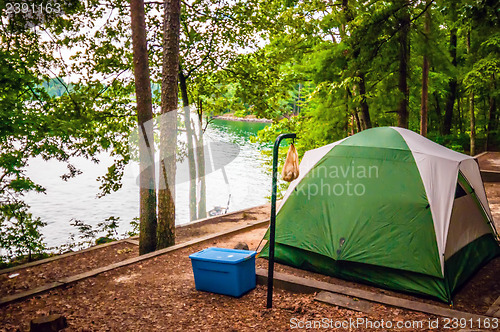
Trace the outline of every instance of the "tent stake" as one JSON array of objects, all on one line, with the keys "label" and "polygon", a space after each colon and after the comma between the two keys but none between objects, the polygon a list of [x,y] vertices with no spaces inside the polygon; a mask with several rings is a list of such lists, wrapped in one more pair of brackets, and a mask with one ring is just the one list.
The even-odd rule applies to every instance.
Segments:
[{"label": "tent stake", "polygon": [[272,185],[271,210],[270,221],[269,255],[268,275],[267,294],[267,308],[272,308],[273,285],[274,263],[275,239],[276,206],[277,184],[277,176],[278,156],[279,146],[282,140],[289,138],[296,139],[296,133],[289,133],[287,134],[282,134],[278,136],[274,144],[273,152]]}]

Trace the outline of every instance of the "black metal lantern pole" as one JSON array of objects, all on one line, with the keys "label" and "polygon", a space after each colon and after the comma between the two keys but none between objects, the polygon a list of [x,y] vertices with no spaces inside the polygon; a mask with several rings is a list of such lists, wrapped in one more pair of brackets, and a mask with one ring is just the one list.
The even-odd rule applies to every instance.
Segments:
[{"label": "black metal lantern pole", "polygon": [[292,138],[292,139],[296,138],[296,133],[289,133],[287,134],[282,134],[278,136],[274,144],[273,153],[272,180],[272,190],[271,205],[270,226],[269,249],[268,281],[267,290],[267,308],[272,308],[273,285],[274,263],[275,241],[275,236],[276,208],[277,182],[277,175],[278,157],[279,145],[283,139]]}]

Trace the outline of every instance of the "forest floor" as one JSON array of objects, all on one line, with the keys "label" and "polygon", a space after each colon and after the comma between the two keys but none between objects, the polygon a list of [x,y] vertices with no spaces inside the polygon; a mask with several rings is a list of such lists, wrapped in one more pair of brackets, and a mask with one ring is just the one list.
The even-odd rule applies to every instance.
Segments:
[{"label": "forest floor", "polygon": [[[0,307],[0,331],[28,331],[30,320],[44,315],[59,314],[66,317],[69,325],[64,331],[136,331],[179,330],[188,328],[192,330],[248,331],[252,330],[275,331],[291,330],[307,322],[319,321],[331,324],[354,321],[363,324],[386,322],[412,324],[423,324],[424,330],[430,330],[429,323],[439,319],[439,327],[432,331],[445,330],[443,318],[390,306],[376,304],[377,312],[368,314],[314,301],[314,294],[299,294],[275,288],[273,310],[266,309],[266,287],[257,285],[256,289],[240,298],[196,291],[189,255],[210,246],[232,248],[239,242],[246,242],[251,250],[256,250],[266,230],[264,225],[245,232],[221,237],[97,275],[23,300]],[[0,275],[0,296],[11,294],[53,281],[63,276],[72,275],[138,255],[137,246],[131,243],[121,242],[114,245],[61,259],[53,262]],[[484,314],[488,308],[500,295],[500,258],[496,258],[480,270],[454,297],[453,309],[479,314]],[[222,216],[189,226],[177,228],[177,242],[184,242],[208,234],[227,230],[249,222],[269,218],[269,205],[228,216]],[[357,288],[446,307],[444,303],[345,281],[276,264],[275,271]],[[496,225],[500,229],[500,183],[485,184]],[[370,331],[365,325],[351,326],[347,330]],[[267,261],[257,258],[256,263],[257,267],[267,268]],[[411,331],[422,329],[410,327],[402,330]]]},{"label": "forest floor", "polygon": [[[489,183],[485,183],[485,188],[489,204],[494,220],[497,231],[500,231],[500,182],[493,182]],[[500,172],[500,152],[488,152],[487,154],[483,154],[479,156],[478,160],[479,164],[481,170],[484,170]]]},{"label": "forest floor", "polygon": [[[63,278],[75,275],[98,268],[102,267],[134,257],[140,256],[138,246],[128,242],[118,241],[114,245],[98,246],[95,250],[87,251],[74,255],[58,259],[50,262],[14,271],[11,273],[0,274],[0,297],[13,294],[35,288],[51,282],[55,282]],[[266,219],[269,217],[270,205],[263,205],[239,213],[215,217],[202,222],[196,222],[191,224],[187,224],[176,228],[176,243],[179,244],[206,235],[226,231],[238,225],[253,221]]]},{"label": "forest floor", "polygon": [[486,152],[488,153],[480,154],[477,158],[479,165],[481,170],[483,170],[500,171],[500,152]]},{"label": "forest floor", "polygon": [[281,331],[290,330],[294,322],[319,320],[326,318],[334,322],[362,319],[373,321],[385,320],[410,322],[417,321],[427,322],[436,318],[425,314],[379,305],[377,313],[369,315],[351,310],[331,306],[314,301],[314,294],[301,294],[275,289],[274,296],[274,306],[272,310],[266,309],[266,288],[259,285],[252,291],[240,298],[196,291],[195,288],[189,255],[210,246],[226,247],[230,248],[240,241],[244,241],[252,248],[256,248],[267,228],[261,227],[248,232],[221,238],[215,241],[179,250],[132,265],[103,273],[95,277],[86,279],[64,288],[59,288],[23,301],[11,304],[0,308],[0,331],[28,331],[30,319],[51,314],[60,314],[66,316],[69,326],[64,331],[170,331],[186,329],[211,331],[215,330],[226,331]]},{"label": "forest floor", "polygon": [[229,247],[243,239],[252,247],[256,247],[265,231],[265,226],[247,233],[226,237],[208,244],[199,245],[176,251],[136,264],[110,271],[74,284],[66,288],[59,288],[32,298],[0,308],[0,330],[5,331],[28,330],[29,320],[43,315],[62,314],[67,318],[69,326],[66,331],[172,331],[186,329],[192,330],[221,331],[279,331],[290,330],[291,319],[306,320],[315,320],[326,318],[338,321],[361,318],[379,320],[428,321],[428,315],[380,305],[380,311],[376,314],[368,315],[315,302],[312,295],[297,294],[276,289],[274,296],[274,309],[266,310],[266,288],[258,285],[256,289],[240,298],[195,291],[190,261],[188,255],[210,246]]}]

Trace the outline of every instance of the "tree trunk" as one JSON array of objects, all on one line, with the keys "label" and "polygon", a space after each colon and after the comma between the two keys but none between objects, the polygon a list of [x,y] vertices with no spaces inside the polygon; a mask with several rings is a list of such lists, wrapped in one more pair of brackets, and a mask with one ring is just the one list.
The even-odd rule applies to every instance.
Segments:
[{"label": "tree trunk", "polygon": [[[341,7],[345,17],[345,21],[348,22],[352,20],[351,14],[349,10],[348,4],[348,0],[342,0],[342,4]],[[340,31],[341,39],[344,40],[346,36],[346,24],[342,22]]]},{"label": "tree trunk", "polygon": [[352,117],[349,111],[349,106],[348,101],[349,95],[347,91],[346,89],[344,98],[345,102],[345,114],[347,122],[346,127],[346,136],[349,136],[349,134],[353,135],[353,125],[352,123],[351,130],[349,130],[349,125],[350,127],[351,122],[353,122],[353,115]]},{"label": "tree trunk", "polygon": [[[489,117],[488,124],[486,148],[487,150],[491,148],[493,139],[492,138],[496,135],[497,125],[496,105],[496,101],[493,95],[491,94],[490,93],[489,102]],[[496,90],[495,79],[493,76],[491,87],[491,91],[495,91]]]},{"label": "tree trunk", "polygon": [[[356,116],[358,127],[358,131],[359,131],[371,128],[372,126],[371,120],[369,112],[369,106],[366,100],[366,93],[365,74],[359,70],[356,75],[359,80],[358,87],[361,98],[360,106],[361,110]],[[349,9],[349,0],[342,0],[342,10],[344,14],[346,23],[350,22],[353,18],[351,13]],[[347,37],[346,24],[343,23],[341,26],[341,32],[340,30],[342,41]],[[355,61],[359,55],[359,50],[356,50],[353,55]],[[348,101],[346,97],[346,104]]]},{"label": "tree trunk", "polygon": [[139,151],[140,167],[140,222],[139,251],[140,255],[156,250],[156,233],[157,229],[156,208],[155,168],[154,163],[153,123],[152,101],[148,57],[145,23],[145,16],[143,0],[131,0],[130,4],[133,56],[136,98],[137,102],[137,115],[140,137]]},{"label": "tree trunk", "polygon": [[205,163],[204,146],[203,133],[200,122],[200,135],[197,141],[197,155],[198,165],[197,163],[198,173],[199,196],[198,199],[198,219],[207,218],[206,195],[206,191],[205,168]]},{"label": "tree trunk", "polygon": [[[454,76],[449,83],[449,92],[445,108],[445,113],[443,125],[443,134],[447,135],[451,133],[452,122],[453,118],[453,110],[456,97],[457,85],[457,80]],[[450,32],[450,54],[452,58],[452,64],[455,68],[457,65],[456,51],[457,43],[457,30],[453,28]]]},{"label": "tree trunk", "polygon": [[[470,92],[469,97],[469,101],[470,123],[470,155],[473,156],[476,154],[476,148],[475,143],[476,139],[475,122],[474,97],[474,93]],[[471,47],[470,30],[467,31],[466,40],[466,45],[468,56],[471,56]]]},{"label": "tree trunk", "polygon": [[160,138],[160,188],[158,192],[158,217],[157,248],[160,249],[175,244],[175,186],[177,119],[178,87],[179,51],[180,15],[180,0],[164,0],[164,7],[163,34],[163,52],[161,105]]},{"label": "tree trunk", "polygon": [[428,56],[424,55],[423,64],[422,71],[423,69],[422,78],[422,86],[421,109],[421,117],[420,130],[420,134],[425,137],[427,136],[428,122],[428,83],[429,67],[429,63]]},{"label": "tree trunk", "polygon": [[197,220],[197,206],[196,189],[197,185],[196,166],[194,153],[193,134],[193,129],[191,126],[191,114],[189,104],[189,100],[187,91],[186,78],[181,67],[179,69],[179,86],[181,91],[184,113],[186,134],[187,138],[187,153],[189,173],[189,201],[190,221]]},{"label": "tree trunk", "polygon": [[[431,15],[430,14],[430,4],[425,14],[424,27],[424,33],[426,42],[426,46],[425,53],[423,57],[422,74],[422,84],[421,107],[421,115],[420,130],[420,134],[425,137],[427,136],[428,122],[428,92],[429,64],[429,58],[427,50],[429,45],[428,42],[430,34]],[[429,5],[429,0],[427,2]]]},{"label": "tree trunk", "polygon": [[476,154],[476,148],[475,144],[476,138],[475,123],[474,102],[474,93],[471,93],[469,99],[470,97],[470,132],[471,130],[470,139],[470,155],[473,156]]},{"label": "tree trunk", "polygon": [[357,132],[361,132],[362,130],[361,124],[360,121],[358,114],[358,110],[357,109],[354,111],[354,115],[357,131]]},{"label": "tree trunk", "polygon": [[358,76],[360,80],[359,83],[359,87],[361,99],[361,107],[360,118],[363,130],[371,128],[372,126],[371,120],[369,112],[369,107],[366,98],[365,76],[364,74],[359,74]]},{"label": "tree trunk", "polygon": [[[348,127],[350,122],[352,123],[350,133],[352,136],[354,133],[354,115],[349,115],[350,111],[349,110],[349,98],[350,92],[348,88],[347,87],[344,95],[344,99],[346,115],[348,117],[347,124],[347,128],[348,134],[346,135],[349,135],[349,131]],[[351,19],[348,6],[348,0],[342,0],[342,11],[344,15],[345,19],[345,22],[349,22]],[[346,24],[343,22],[341,25],[340,32],[341,40],[345,40],[346,36]]]},{"label": "tree trunk", "polygon": [[463,131],[462,118],[462,97],[459,92],[457,98],[457,111],[458,129],[458,130],[461,135]]},{"label": "tree trunk", "polygon": [[[410,24],[410,17],[408,8],[402,8],[402,15],[399,20],[399,23],[401,27],[399,33],[399,83],[398,85],[401,97],[398,108],[398,126],[404,128],[408,128],[409,120],[409,112],[408,108],[409,100],[409,90],[407,81],[408,79],[409,51],[410,50],[409,45],[408,36]],[[405,0],[406,5],[409,1]]]},{"label": "tree trunk", "polygon": [[199,101],[198,114],[199,119],[198,124],[198,138],[196,141],[197,170],[199,182],[198,212],[198,219],[207,218],[206,197],[206,191],[205,168],[205,156],[204,152],[203,127],[203,117],[202,100]]},{"label": "tree trunk", "polygon": [[436,91],[433,94],[435,100],[436,108],[435,106],[435,111],[437,119],[437,126],[434,127],[437,128],[441,131],[442,129],[442,118],[441,103],[439,96]]}]

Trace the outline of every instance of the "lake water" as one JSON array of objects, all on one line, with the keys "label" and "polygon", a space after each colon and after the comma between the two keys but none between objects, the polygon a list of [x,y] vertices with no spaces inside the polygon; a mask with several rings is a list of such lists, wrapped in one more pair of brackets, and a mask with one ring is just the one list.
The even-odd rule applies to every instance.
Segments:
[{"label": "lake water", "polygon": [[[137,182],[138,165],[134,162],[127,166],[122,182],[123,188],[102,198],[95,198],[99,191],[99,184],[96,177],[104,175],[107,169],[112,163],[112,158],[100,155],[101,162],[97,164],[82,158],[72,160],[73,164],[84,172],[66,182],[59,177],[67,172],[66,164],[55,161],[44,161],[36,158],[30,162],[27,173],[34,181],[46,188],[46,194],[29,193],[26,197],[26,201],[31,207],[32,214],[41,218],[48,224],[43,229],[43,235],[48,246],[56,246],[67,243],[71,233],[76,234],[76,229],[70,225],[70,219],[78,219],[90,225],[96,225],[111,216],[120,217],[120,235],[130,229],[130,221],[139,215],[139,189]],[[234,160],[224,167],[228,180],[227,184],[220,169],[206,175],[207,197],[207,211],[216,206],[226,207],[231,194],[228,212],[260,205],[266,203],[271,190],[271,176],[265,172],[264,159],[261,153],[259,144],[250,142],[250,138],[267,125],[254,122],[237,122],[217,119],[210,123],[204,135],[205,142],[218,142],[233,143],[239,145],[239,153]],[[189,182],[181,182],[176,185],[176,224],[189,223]]]}]

